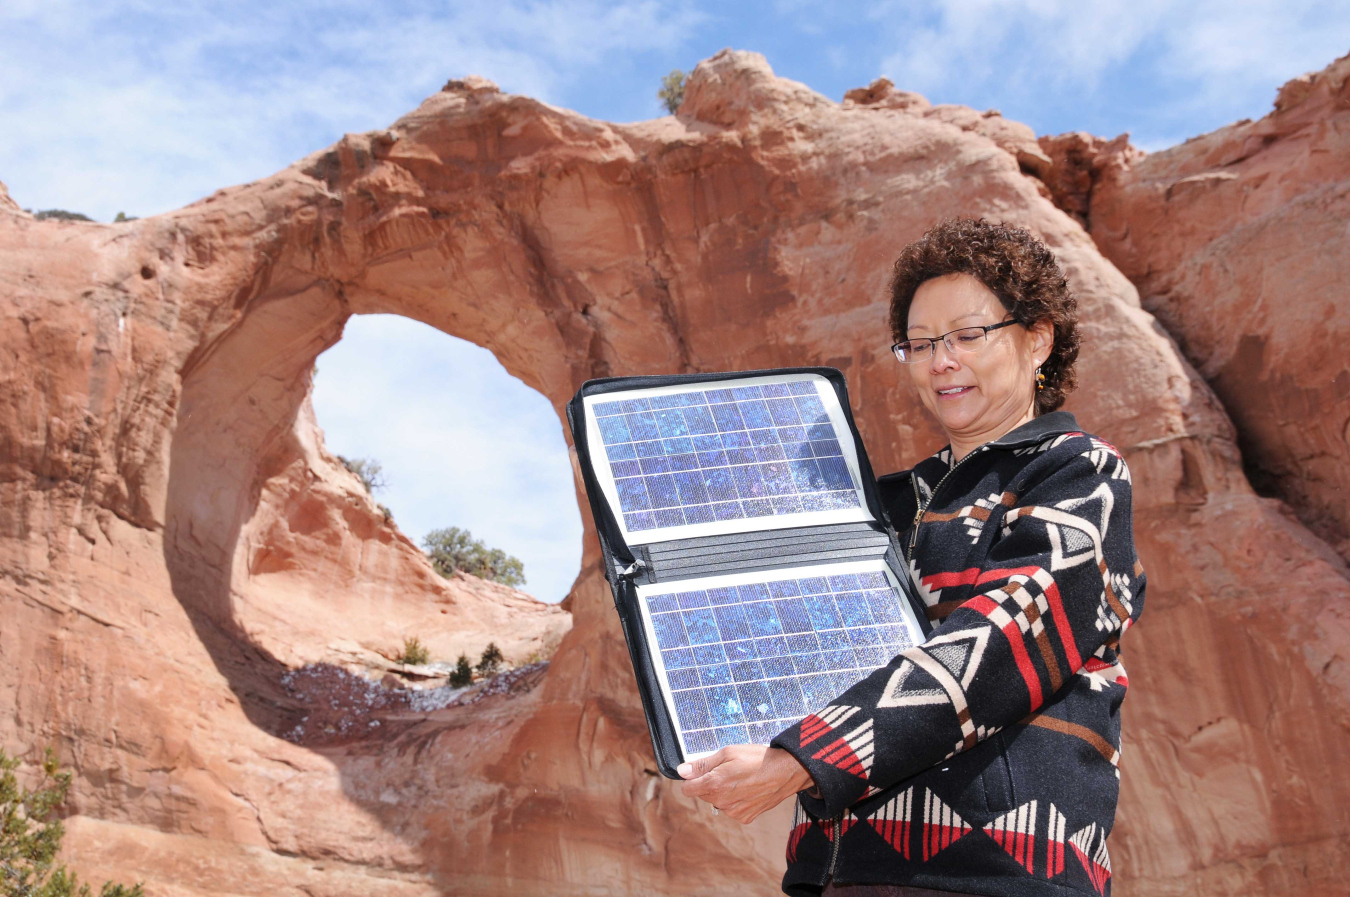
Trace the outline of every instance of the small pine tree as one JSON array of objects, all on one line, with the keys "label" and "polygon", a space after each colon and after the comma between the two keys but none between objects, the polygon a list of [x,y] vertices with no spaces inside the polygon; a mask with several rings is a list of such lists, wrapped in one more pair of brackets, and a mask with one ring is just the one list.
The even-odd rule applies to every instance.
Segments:
[{"label": "small pine tree", "polygon": [[397,658],[397,662],[408,665],[422,665],[427,663],[430,658],[429,651],[416,636],[405,638],[402,654]]},{"label": "small pine tree", "polygon": [[468,657],[462,653],[458,659],[455,669],[451,673],[448,680],[450,685],[454,687],[465,687],[471,684],[473,672]]},{"label": "small pine tree", "polygon": [[504,659],[503,654],[494,642],[490,642],[484,650],[476,667],[477,672],[483,676],[491,676],[497,672]]},{"label": "small pine tree", "polygon": [[[0,749],[0,897],[90,897],[89,885],[80,885],[75,874],[54,861],[65,831],[61,820],[48,821],[49,816],[64,802],[72,779],[70,773],[60,771],[54,751],[47,749],[42,765],[42,776],[35,791],[19,787],[14,771],[20,763]],[[145,897],[140,883],[130,887],[106,881],[100,891],[100,897]]]},{"label": "small pine tree", "polygon": [[674,69],[662,78],[662,87],[656,94],[670,114],[675,114],[683,101],[685,92],[686,76],[682,70]]}]

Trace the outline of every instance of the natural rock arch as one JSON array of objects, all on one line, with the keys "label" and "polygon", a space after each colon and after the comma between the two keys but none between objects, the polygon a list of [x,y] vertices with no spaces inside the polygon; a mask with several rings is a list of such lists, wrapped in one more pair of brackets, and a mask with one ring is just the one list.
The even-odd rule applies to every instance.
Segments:
[{"label": "natural rock arch", "polygon": [[[274,856],[338,857],[319,887],[360,886],[373,867],[400,893],[591,893],[599,882],[618,892],[740,892],[772,883],[783,840],[773,821],[745,829],[701,813],[649,770],[645,727],[592,543],[569,603],[575,619],[541,689],[514,702],[429,719],[338,750],[306,751],[267,736],[282,715],[268,671],[307,657],[270,646],[250,604],[252,564],[262,543],[322,552],[286,527],[253,530],[261,504],[315,501],[370,555],[348,566],[357,582],[420,577],[416,552],[328,488],[335,471],[309,443],[303,399],[309,367],[352,312],[397,312],[491,349],[510,372],[560,405],[585,378],[610,374],[830,362],[846,371],[874,465],[889,470],[934,448],[937,435],[901,387],[885,350],[883,286],[890,257],[931,222],[955,214],[980,214],[1033,227],[1059,255],[1082,302],[1086,343],[1075,410],[1085,425],[1121,446],[1135,473],[1137,538],[1151,580],[1147,612],[1125,651],[1137,687],[1128,704],[1121,826],[1112,842],[1118,875],[1137,890],[1299,886],[1274,858],[1326,869],[1346,842],[1346,784],[1323,777],[1350,711],[1348,672],[1328,665],[1350,640],[1345,621],[1323,597],[1350,592],[1330,553],[1246,486],[1227,416],[1079,226],[1049,203],[1016,129],[879,91],[840,106],[773,74],[752,54],[721,53],[695,70],[678,117],[614,126],[501,93],[476,78],[453,83],[387,132],[351,136],[270,179],[223,191],[183,211],[113,229],[12,220],[10,245],[50,273],[37,289],[14,279],[15,357],[55,366],[3,430],[19,471],[6,494],[28,504],[5,524],[7,570],[37,569],[23,547],[39,533],[54,560],[30,577],[22,627],[91,645],[115,638],[83,620],[101,613],[119,633],[154,633],[142,617],[157,595],[176,595],[203,646],[160,668],[192,670],[195,697],[221,708],[194,719],[234,740],[195,757],[181,722],[154,718],[150,696],[131,702],[149,716],[136,750],[75,738],[100,719],[95,700],[73,701],[49,725],[90,769],[119,769],[118,776],[87,777],[78,808],[85,816],[270,848]],[[152,570],[142,608],[90,584],[101,574],[121,583],[122,565]],[[19,679],[21,732],[41,730],[33,715],[56,704],[54,687]],[[227,808],[223,822],[197,823],[189,810],[156,812],[176,787],[202,807]],[[41,641],[1,647],[35,665],[65,656]],[[82,830],[89,853],[126,835],[91,820]],[[56,296],[67,318],[43,324],[41,299]],[[1239,831],[1209,821],[1230,810],[1252,821]],[[487,611],[455,592],[456,620]],[[59,606],[70,586],[100,600]],[[88,673],[100,682],[124,669],[114,661]],[[87,556],[66,546],[79,535],[93,546]],[[221,696],[227,684],[253,723]]]}]

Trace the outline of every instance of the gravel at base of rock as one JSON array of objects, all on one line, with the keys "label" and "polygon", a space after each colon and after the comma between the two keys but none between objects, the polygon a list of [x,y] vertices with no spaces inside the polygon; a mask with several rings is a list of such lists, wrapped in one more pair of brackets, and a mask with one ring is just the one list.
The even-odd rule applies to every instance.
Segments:
[{"label": "gravel at base of rock", "polygon": [[300,717],[299,721],[280,736],[293,743],[311,746],[329,746],[354,742],[388,734],[380,729],[392,726],[402,729],[416,723],[415,714],[426,714],[453,707],[475,705],[488,698],[499,696],[513,697],[530,691],[542,681],[549,664],[543,661],[504,671],[480,682],[464,687],[444,686],[429,688],[390,688],[381,682],[331,664],[313,664],[282,674],[281,683],[287,695],[299,707],[292,712]]}]

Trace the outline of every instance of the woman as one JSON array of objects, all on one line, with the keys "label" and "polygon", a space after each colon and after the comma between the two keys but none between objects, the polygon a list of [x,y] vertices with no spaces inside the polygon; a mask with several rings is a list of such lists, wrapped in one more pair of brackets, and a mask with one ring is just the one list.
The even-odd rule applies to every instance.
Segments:
[{"label": "woman", "polygon": [[935,628],[925,645],[906,651],[766,746],[738,745],[681,767],[685,790],[744,823],[796,793],[797,803],[783,887],[788,894],[885,895],[947,894],[1026,895],[1107,894],[1111,868],[1104,841],[1113,824],[1119,786],[1120,705],[1128,682],[1118,660],[1119,639],[1142,609],[1144,577],[1132,544],[1129,471],[1116,448],[1079,430],[1071,414],[1058,410],[1073,384],[1078,344],[1075,302],[1050,251],[1025,230],[972,219],[943,222],[902,251],[890,286],[894,352],[925,406],[949,437],[949,445],[909,471],[881,478],[882,495]]}]

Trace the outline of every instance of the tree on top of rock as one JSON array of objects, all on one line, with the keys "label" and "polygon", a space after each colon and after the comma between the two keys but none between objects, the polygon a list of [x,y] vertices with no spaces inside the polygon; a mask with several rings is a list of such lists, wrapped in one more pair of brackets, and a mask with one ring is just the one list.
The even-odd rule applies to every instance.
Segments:
[{"label": "tree on top of rock", "polygon": [[679,69],[674,69],[662,78],[662,87],[657,93],[657,97],[661,100],[670,114],[676,113],[684,98],[686,79],[685,73]]},{"label": "tree on top of rock", "polygon": [[458,571],[513,587],[525,585],[523,564],[520,560],[496,548],[488,548],[481,540],[475,539],[469,531],[452,527],[430,531],[424,538],[423,547],[437,572],[448,578]]},{"label": "tree on top of rock", "polygon": [[386,488],[387,482],[384,477],[382,466],[378,461],[372,458],[349,458],[339,455],[338,459],[350,473],[356,476],[369,493],[373,494]]}]

